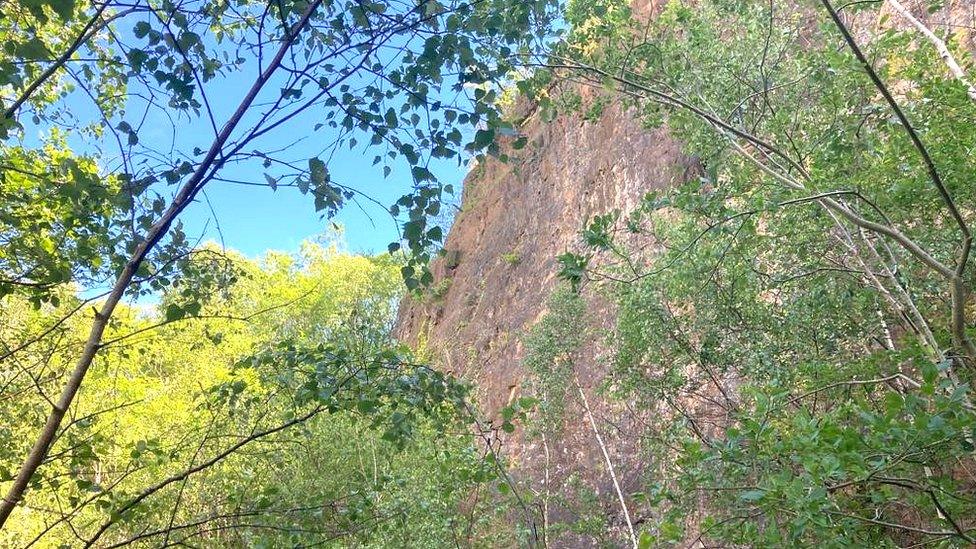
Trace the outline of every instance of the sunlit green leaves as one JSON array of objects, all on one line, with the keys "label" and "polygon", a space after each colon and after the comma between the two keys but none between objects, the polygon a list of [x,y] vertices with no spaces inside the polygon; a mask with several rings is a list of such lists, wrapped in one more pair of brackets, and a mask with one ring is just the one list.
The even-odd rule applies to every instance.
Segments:
[{"label": "sunlit green leaves", "polygon": [[64,141],[56,136],[45,149],[33,151],[17,147],[0,148],[6,167],[0,175],[1,186],[0,195],[5,205],[0,217],[0,226],[5,238],[4,250],[0,254],[0,295],[17,290],[29,292],[41,301],[50,295],[54,286],[74,280],[78,272],[91,276],[109,265],[120,241],[120,235],[109,220],[118,215],[128,200],[119,180],[99,177],[94,159],[74,156],[66,149],[56,150]]},{"label": "sunlit green leaves", "polygon": [[61,19],[65,21],[69,20],[73,17],[75,8],[75,0],[48,0],[48,4],[52,9]]},{"label": "sunlit green leaves", "polygon": [[[567,16],[574,24],[563,54],[612,74],[626,74],[633,87],[602,81],[601,97],[587,102],[570,90],[551,104],[587,115],[608,99],[630,109],[649,128],[666,124],[697,164],[681,183],[653,195],[624,220],[598,215],[583,228],[579,249],[559,257],[563,279],[609,280],[602,289],[615,293],[619,309],[613,339],[615,371],[608,385],[649,409],[671,408],[671,415],[654,419],[649,449],[661,463],[675,463],[662,477],[667,503],[655,503],[655,513],[669,516],[646,528],[648,544],[681,539],[687,514],[701,508],[700,494],[707,494],[707,513],[700,525],[716,543],[753,546],[838,545],[876,546],[902,544],[905,531],[942,530],[948,519],[972,514],[972,502],[961,502],[967,489],[944,463],[967,459],[975,416],[969,404],[969,370],[942,355],[952,344],[947,335],[947,289],[889,240],[830,218],[816,202],[790,199],[854,188],[861,195],[844,202],[867,217],[889,223],[950,264],[961,247],[958,231],[944,223],[946,214],[917,150],[833,27],[798,49],[796,36],[809,36],[809,18],[819,15],[790,2],[763,3],[721,2],[669,3],[653,21],[635,21],[611,3],[574,3]],[[960,173],[971,170],[974,132],[960,131],[975,106],[948,77],[930,45],[916,35],[893,29],[857,37],[937,161],[957,201],[972,194]],[[802,192],[782,185],[728,142],[733,139],[753,154],[777,156],[767,166],[795,160],[784,172],[804,180]],[[742,134],[729,137],[699,115],[654,97],[632,101],[637,88],[654,88],[719,118]],[[699,417],[675,397],[694,392],[696,403],[730,415],[714,430],[698,428]],[[967,545],[966,534],[951,530],[928,539],[951,546]],[[890,511],[892,504],[911,510],[913,519]],[[886,301],[888,281],[902,304]],[[896,280],[869,281],[880,269]],[[906,324],[902,307],[915,311]],[[748,145],[744,133],[762,140]],[[627,238],[612,238],[625,228]]]},{"label": "sunlit green leaves", "polygon": [[[218,509],[248,509],[250,523],[235,530],[267,538],[269,544],[292,539],[292,532],[264,529],[263,524],[281,524],[280,510],[288,508],[289,523],[307,543],[323,525],[373,535],[381,529],[389,539],[415,539],[419,524],[434,543],[449,539],[459,503],[476,484],[494,479],[494,469],[472,448],[464,426],[465,388],[447,376],[423,366],[405,349],[392,346],[388,330],[396,296],[402,292],[397,263],[388,256],[360,257],[309,244],[298,257],[272,253],[254,262],[212,247],[192,252],[180,278],[163,287],[161,303],[136,310],[125,308],[108,329],[100,359],[105,366],[86,381],[86,398],[77,409],[79,417],[55,447],[60,457],[32,486],[32,497],[40,503],[56,498],[95,528],[107,520],[115,521],[103,539],[125,540],[147,526],[164,531],[172,515],[179,525]],[[0,334],[7,346],[41,332],[80,302],[69,294],[61,310],[35,309],[19,295],[0,300],[5,322]],[[322,406],[321,414],[228,455],[217,464],[187,476],[185,494],[204,494],[183,499],[173,515],[178,490],[163,490],[133,506],[136,496],[165,478],[216,457],[252,432],[299,418]],[[13,443],[0,448],[0,463],[12,462],[29,441],[19,434],[30,430],[46,403],[17,398],[0,400],[0,433]],[[51,335],[17,357],[24,366],[64,369],[73,355],[62,343],[74,339],[88,327],[76,316],[53,328]],[[14,524],[10,539],[30,539],[46,526],[33,515]],[[374,524],[375,517],[389,512],[414,517],[408,524]],[[18,393],[30,379],[4,377],[4,395]],[[43,537],[54,544],[71,537],[70,530],[54,526]],[[316,513],[324,504],[341,503],[333,514]],[[197,529],[180,529],[180,537]]]},{"label": "sunlit green leaves", "polygon": [[584,255],[567,252],[556,257],[560,265],[559,276],[568,282],[574,290],[578,290],[583,281],[586,279],[586,271],[590,258]]}]

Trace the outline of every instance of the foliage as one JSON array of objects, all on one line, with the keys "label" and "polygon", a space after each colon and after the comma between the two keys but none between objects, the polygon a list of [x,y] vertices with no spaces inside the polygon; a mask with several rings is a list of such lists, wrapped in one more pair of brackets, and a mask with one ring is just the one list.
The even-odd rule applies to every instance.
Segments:
[{"label": "foliage", "polygon": [[565,405],[571,385],[578,351],[586,340],[586,304],[579,296],[568,288],[560,288],[549,298],[547,314],[530,330],[525,339],[525,358],[523,362],[532,380],[532,389],[538,400],[538,413],[535,419],[540,430],[550,436],[558,436],[565,419]]},{"label": "foliage", "polygon": [[[63,181],[65,171],[77,182],[49,200],[60,203],[97,190],[96,177],[117,180],[102,191],[118,196],[116,207],[124,212],[138,207],[131,202],[148,191],[153,193],[137,226],[119,227],[108,211],[83,212],[93,222],[100,222],[102,232],[124,229],[136,234],[110,235],[131,247],[171,203],[165,187],[197,178],[196,186],[223,179],[217,174],[226,164],[252,164],[272,190],[291,186],[310,196],[316,210],[330,216],[362,190],[331,178],[325,154],[298,165],[263,148],[277,127],[292,125],[299,114],[311,132],[330,131],[331,151],[343,145],[356,148],[365,133],[366,146],[378,149],[372,161],[388,176],[393,160],[409,164],[413,190],[391,207],[391,214],[410,213],[402,228],[411,259],[420,266],[444,233],[426,220],[438,214],[442,193],[454,192],[438,183],[430,169],[432,159],[461,159],[467,153],[498,150],[493,139],[497,119],[493,82],[510,77],[512,53],[544,39],[544,24],[551,16],[549,2],[420,3],[292,2],[271,4],[243,1],[234,6],[197,3],[136,4],[126,8],[97,3],[89,8],[75,2],[29,3],[4,13],[5,34],[25,42],[8,42],[0,63],[9,136],[3,154],[6,176],[30,179],[15,188],[23,198],[45,196],[24,186]],[[106,155],[112,166],[106,173],[62,157],[49,162],[61,171],[31,170],[42,150],[27,137],[32,125],[49,134],[55,147],[65,146],[58,128],[74,129],[85,149],[117,149]],[[248,84],[245,72],[256,65],[264,72],[251,89],[260,94],[265,86],[281,92],[267,93],[271,107],[255,121],[241,118],[254,100],[245,98],[223,128],[233,134],[223,138],[218,130],[222,109],[207,95],[222,86]],[[157,143],[155,123],[168,117],[176,136],[208,124],[216,135],[210,150],[195,139]],[[8,278],[49,285],[69,277],[63,266],[47,280],[23,256],[21,270],[13,269]],[[307,34],[292,47],[286,39],[281,49],[291,57],[287,67],[264,47],[306,30],[289,26],[307,19]],[[79,251],[68,248],[57,261],[73,263],[75,250],[79,270],[101,250],[88,246]],[[155,159],[168,145],[179,149],[165,155],[179,160],[172,162]],[[28,231],[14,220],[8,220],[10,236]],[[463,130],[488,123],[467,142]],[[240,50],[254,48],[255,58],[243,57]],[[18,243],[26,250],[33,242]]]},{"label": "foliage", "polygon": [[453,279],[449,277],[446,277],[427,287],[419,297],[423,300],[438,303],[442,301],[450,289]]},{"label": "foliage", "polygon": [[[12,293],[18,289],[26,289],[36,303],[57,298],[49,290],[69,281],[90,282],[120,262],[117,249],[121,231],[112,225],[119,222],[129,200],[121,190],[121,183],[115,177],[104,180],[99,177],[95,158],[74,156],[67,148],[65,135],[56,132],[47,143],[35,149],[16,147],[2,150],[4,166],[1,173],[0,198],[5,206],[0,215],[0,230],[3,246],[0,256],[0,296]],[[59,183],[51,189],[47,183],[56,179]]]},{"label": "foliage", "polygon": [[[697,176],[671,189],[650,193],[635,211],[596,216],[583,231],[579,249],[560,256],[563,277],[578,289],[597,283],[615,293],[619,309],[614,339],[614,369],[606,385],[644,413],[649,461],[660,469],[641,496],[655,519],[642,534],[643,546],[701,541],[739,546],[902,546],[917,543],[963,547],[973,540],[972,439],[976,422],[970,391],[973,375],[968,224],[972,222],[973,118],[976,106],[961,83],[948,77],[937,51],[914,34],[888,25],[866,39],[860,22],[878,19],[873,4],[850,6],[833,22],[829,3],[715,1],[690,4],[672,0],[652,22],[633,20],[597,3],[588,11],[578,6],[571,38],[546,61],[542,81],[571,76],[565,81],[594,87],[602,100],[623,103],[651,127],[665,123],[701,168]],[[873,64],[869,70],[859,61],[855,47]],[[651,243],[660,251],[649,258],[643,250]]]},{"label": "foliage", "polygon": [[[11,348],[20,352],[74,324],[70,316],[81,310],[89,319],[88,336],[72,331],[73,361],[66,354],[48,374],[65,383],[43,422],[33,413],[35,436],[25,425],[10,446],[24,452],[0,507],[1,527],[29,488],[43,482],[39,472],[57,439],[75,436],[73,403],[94,364],[115,350],[102,337],[116,332],[127,299],[163,299],[166,323],[207,314],[206,296],[230,290],[235,276],[211,277],[192,260],[198,254],[182,229],[180,215],[214,185],[264,185],[274,192],[296,189],[324,219],[333,216],[350,201],[373,199],[380,189],[334,178],[329,166],[340,148],[370,150],[377,178],[388,178],[400,162],[409,178],[399,184],[403,195],[387,212],[402,230],[402,240],[390,244],[390,253],[404,249],[400,273],[410,289],[433,282],[426,263],[445,235],[437,220],[442,202],[454,192],[433,175],[439,161],[465,162],[474,155],[496,154],[495,130],[505,128],[495,106],[499,89],[513,78],[512,55],[536,51],[549,40],[556,5],[549,0],[363,2],[359,0],[209,1],[75,2],[71,0],[4,1],[0,16],[0,185],[0,243],[0,298],[54,308],[34,340],[11,340]],[[87,304],[73,300],[66,310],[64,286],[70,284],[92,293],[109,287],[89,317]],[[290,139],[293,135],[314,136],[314,146]],[[17,366],[5,359],[3,375],[14,375]]]},{"label": "foliage", "polygon": [[[317,542],[374,546],[439,546],[492,514],[487,502],[469,526],[459,507],[477,485],[494,478],[493,467],[481,459],[463,433],[465,388],[439,373],[411,362],[410,354],[390,341],[389,328],[400,286],[398,264],[388,256],[367,258],[307,244],[299,258],[273,252],[257,262],[203,248],[193,260],[210,266],[217,255],[236,278],[204,303],[186,304],[182,286],[170,288],[157,305],[142,309],[127,308],[119,312],[73,417],[29,491],[31,506],[18,509],[3,536],[3,545],[21,546],[38,536],[48,545],[87,543],[106,545],[127,541],[272,546]],[[72,317],[52,336],[13,356],[20,369],[4,371],[1,414],[6,444],[0,452],[3,478],[9,480],[37,419],[45,416],[43,401],[24,396],[53,389],[71,357],[59,342],[78,338],[84,323]],[[33,308],[26,299],[8,295],[3,301],[3,342],[7,351],[81,302],[62,291],[61,305]],[[169,312],[176,303],[191,316],[174,316]]]},{"label": "foliage", "polygon": [[[533,544],[536,500],[507,474],[497,437],[534,417],[543,436],[558,436],[576,356],[586,342],[589,309],[578,293],[599,286],[617,305],[607,395],[626,402],[642,432],[651,480],[628,497],[642,516],[641,546],[702,543],[738,546],[966,546],[976,542],[975,416],[971,386],[976,377],[971,260],[976,103],[924,36],[891,23],[876,2],[668,1],[648,20],[624,0],[553,0],[375,2],[356,0],[93,2],[34,0],[0,4],[0,368],[0,534],[0,544],[291,546],[319,544],[405,547]],[[567,287],[556,291],[547,314],[525,339],[534,396],[511,403],[479,452],[469,441],[467,389],[392,341],[390,334],[401,286],[440,299],[451,281],[433,286],[426,263],[445,237],[444,209],[454,190],[434,177],[438,162],[504,154],[495,136],[518,134],[498,108],[512,109],[515,95],[537,104],[544,122],[567,110],[594,121],[614,102],[649,128],[666,125],[697,169],[692,177],[646,196],[633,211],[598,214],[584,226],[578,247],[557,257]],[[298,256],[271,253],[256,261],[190,242],[178,219],[211,186],[244,184],[300,192],[324,219],[378,189],[335,178],[330,165],[340,147],[364,152],[383,179],[401,162],[409,176],[388,212],[403,231],[386,256],[360,257],[310,245]],[[556,527],[608,542],[608,515],[582,479],[573,494],[544,495],[579,514]],[[288,135],[314,136],[315,146],[281,145]],[[950,49],[965,60],[959,41],[947,36]],[[522,260],[515,249],[501,258],[514,265]]]},{"label": "foliage", "polygon": [[508,252],[501,254],[501,259],[510,265],[516,265],[520,263],[521,259],[521,255],[517,249],[515,249]]}]

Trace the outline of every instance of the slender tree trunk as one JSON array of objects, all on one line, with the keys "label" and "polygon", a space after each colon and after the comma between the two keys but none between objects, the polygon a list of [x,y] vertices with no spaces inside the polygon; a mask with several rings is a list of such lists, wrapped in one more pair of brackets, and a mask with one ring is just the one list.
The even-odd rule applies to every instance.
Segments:
[{"label": "slender tree trunk", "polygon": [[115,309],[130,286],[137,271],[148,254],[166,234],[174,220],[193,199],[205,183],[211,168],[220,169],[218,158],[225,144],[261,90],[277,69],[299,33],[323,0],[313,0],[296,24],[289,29],[275,57],[265,70],[261,73],[211,146],[203,160],[188,181],[181,188],[164,214],[148,231],[143,241],[136,247],[116,281],[106,300],[97,312],[82,352],[69,378],[51,412],[39,436],[19,470],[13,484],[0,504],[0,529],[4,525],[21,498],[34,475],[47,456],[51,445],[69,408],[101,346],[101,341],[106,327]]},{"label": "slender tree trunk", "polygon": [[606,446],[597,426],[589,405],[585,394],[579,382],[578,377],[574,376],[574,382],[584,407],[584,410],[598,444],[602,452],[615,490],[619,501],[622,512],[626,522],[631,543],[634,549],[638,547],[637,539],[628,508],[616,475],[614,466]]},{"label": "slender tree trunk", "polygon": [[967,88],[967,93],[972,100],[976,101],[976,87],[969,81],[965,72],[957,62],[943,40],[936,35],[923,23],[913,15],[909,9],[908,9],[897,0],[887,0],[887,2],[895,11],[916,28],[920,33],[932,43],[947,66],[951,74],[961,83]]}]

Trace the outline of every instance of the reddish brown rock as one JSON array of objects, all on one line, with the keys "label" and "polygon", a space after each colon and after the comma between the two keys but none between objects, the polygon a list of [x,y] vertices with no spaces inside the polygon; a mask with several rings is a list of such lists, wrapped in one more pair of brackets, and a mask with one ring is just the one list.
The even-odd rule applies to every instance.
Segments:
[{"label": "reddish brown rock", "polygon": [[610,108],[595,124],[573,116],[561,117],[548,125],[537,120],[537,114],[530,115],[522,129],[529,144],[507,163],[491,160],[474,168],[465,181],[462,207],[447,238],[444,257],[434,261],[434,294],[421,302],[409,301],[402,306],[396,331],[406,342],[425,344],[441,368],[477,382],[480,402],[489,413],[496,412],[517,394],[525,376],[519,361],[523,358],[522,336],[543,314],[546,301],[556,283],[556,256],[570,248],[587,218],[617,208],[625,212],[633,208],[646,192],[667,186],[685,177],[692,164],[664,129],[643,130],[632,117]]},{"label": "reddish brown rock", "polygon": [[[480,407],[490,418],[522,393],[527,374],[522,364],[524,335],[544,314],[547,301],[557,282],[557,256],[573,246],[586,219],[614,209],[631,210],[646,193],[685,179],[696,164],[686,156],[665,129],[645,130],[632,115],[609,108],[596,123],[565,115],[548,124],[540,121],[538,113],[530,114],[520,128],[529,143],[506,164],[492,159],[474,168],[465,181],[462,207],[446,240],[444,256],[434,262],[434,288],[425,299],[403,303],[396,330],[403,341],[427,348],[436,365],[474,383]],[[567,395],[566,425],[559,440],[549,440],[549,466],[545,466],[545,450],[539,437],[527,437],[519,430],[505,442],[505,453],[514,463],[516,475],[541,490],[548,468],[551,491],[572,497],[568,482],[580,480],[599,493],[608,521],[621,529],[617,538],[624,539],[622,514],[602,454],[576,396]],[[594,392],[606,374],[600,337],[594,337],[575,366],[627,492],[639,490],[638,428],[611,408]],[[613,316],[595,296],[588,296],[596,311],[592,316],[595,331],[611,328]],[[573,520],[571,512],[553,507],[550,521]],[[588,545],[581,539],[564,539],[559,546]]]}]

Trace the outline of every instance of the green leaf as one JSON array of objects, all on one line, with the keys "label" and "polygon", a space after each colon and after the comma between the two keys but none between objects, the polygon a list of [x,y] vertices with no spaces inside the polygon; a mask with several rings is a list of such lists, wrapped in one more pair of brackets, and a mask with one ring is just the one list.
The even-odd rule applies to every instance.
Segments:
[{"label": "green leaf", "polygon": [[411,170],[412,175],[416,183],[422,183],[426,181],[434,181],[435,179],[432,173],[426,167],[420,166],[414,166]]},{"label": "green leaf", "polygon": [[282,98],[287,99],[300,99],[303,93],[301,89],[297,88],[281,88],[281,94]]},{"label": "green leaf", "polygon": [[137,48],[131,48],[126,54],[130,66],[134,72],[141,72],[146,62],[149,58],[145,51]]},{"label": "green leaf", "polygon": [[136,37],[141,39],[148,35],[151,29],[151,27],[149,23],[145,21],[140,21],[133,27],[133,32]]},{"label": "green leaf", "polygon": [[569,252],[557,256],[557,260],[561,266],[558,276],[570,283],[574,290],[578,289],[586,274],[589,262],[589,257]]},{"label": "green leaf", "polygon": [[52,9],[56,13],[65,21],[68,21],[72,19],[74,14],[75,4],[74,0],[48,0],[48,4]]},{"label": "green leaf", "polygon": [[765,496],[765,492],[761,490],[750,490],[742,493],[739,496],[740,499],[747,502],[755,502],[761,500]]},{"label": "green leaf", "polygon": [[396,128],[398,125],[398,119],[395,112],[393,108],[389,108],[386,113],[384,118],[386,125],[390,128]]},{"label": "green leaf", "polygon": [[483,129],[476,132],[473,144],[474,150],[480,150],[486,148],[494,141],[495,135],[494,129]]},{"label": "green leaf", "polygon": [[373,412],[377,408],[377,404],[375,401],[367,399],[362,399],[357,402],[357,409],[360,413],[367,414]]},{"label": "green leaf", "polygon": [[17,45],[17,55],[28,60],[45,60],[50,57],[50,53],[46,45],[38,37],[33,37],[29,40]]},{"label": "green leaf", "polygon": [[167,306],[165,313],[165,318],[166,322],[171,322],[182,319],[186,315],[186,311],[185,311],[179,306],[175,304],[171,304]]},{"label": "green leaf", "polygon": [[200,42],[200,36],[193,32],[187,31],[182,33],[181,33],[179,38],[178,43],[180,47],[183,51],[187,51],[192,47]]},{"label": "green leaf", "polygon": [[308,162],[311,181],[316,187],[325,184],[329,177],[327,168],[324,162],[317,158],[311,158]]}]

